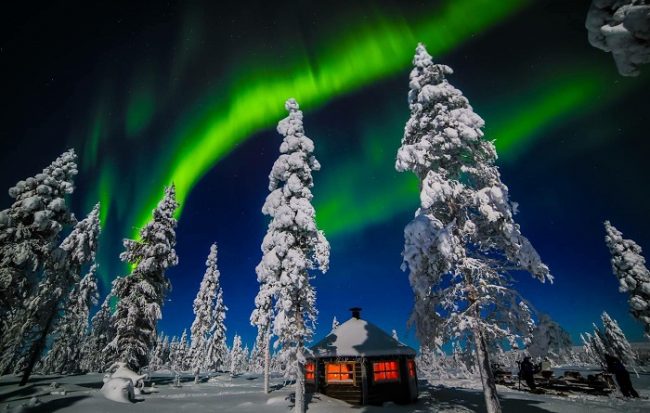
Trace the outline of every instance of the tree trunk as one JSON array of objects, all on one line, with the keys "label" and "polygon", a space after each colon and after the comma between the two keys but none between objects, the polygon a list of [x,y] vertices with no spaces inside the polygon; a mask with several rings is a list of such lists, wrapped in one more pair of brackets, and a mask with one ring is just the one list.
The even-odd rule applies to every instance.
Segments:
[{"label": "tree trunk", "polygon": [[52,324],[57,313],[55,305],[54,307],[49,313],[47,320],[42,330],[39,334],[39,336],[32,344],[29,349],[27,356],[27,364],[23,373],[19,386],[24,386],[27,382],[39,357],[46,345],[47,336],[50,331]]},{"label": "tree trunk", "polygon": [[[304,354],[303,350],[304,346],[303,339],[301,335],[298,339],[296,351],[296,363],[297,365],[295,389],[295,402],[294,413],[306,413],[305,396],[305,377]],[[302,329],[304,327],[304,323],[302,315],[302,310],[299,299],[297,299],[297,321],[298,328]]]},{"label": "tree trunk", "polygon": [[264,393],[268,394],[271,390],[269,384],[269,370],[271,370],[271,335],[269,331],[270,329],[266,331],[266,337],[264,340],[266,343],[264,347]]},{"label": "tree trunk", "polygon": [[305,384],[304,363],[298,362],[297,370],[296,374],[295,393],[295,402],[294,413],[305,413]]},{"label": "tree trunk", "polygon": [[477,362],[484,391],[484,396],[486,404],[486,409],[488,413],[501,413],[501,407],[497,396],[496,385],[493,373],[491,369],[487,347],[481,327],[477,324],[473,332],[476,349]]}]

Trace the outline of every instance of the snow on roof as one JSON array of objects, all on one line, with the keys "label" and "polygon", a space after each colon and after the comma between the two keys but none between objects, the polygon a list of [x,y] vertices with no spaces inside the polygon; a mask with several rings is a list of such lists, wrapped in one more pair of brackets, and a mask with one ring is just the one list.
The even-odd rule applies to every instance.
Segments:
[{"label": "snow on roof", "polygon": [[416,353],[414,349],[394,339],[388,334],[375,325],[364,320],[353,318],[340,325],[322,340],[314,345],[311,349],[316,357],[337,357],[348,356],[352,357],[365,356],[404,355],[415,355]]}]

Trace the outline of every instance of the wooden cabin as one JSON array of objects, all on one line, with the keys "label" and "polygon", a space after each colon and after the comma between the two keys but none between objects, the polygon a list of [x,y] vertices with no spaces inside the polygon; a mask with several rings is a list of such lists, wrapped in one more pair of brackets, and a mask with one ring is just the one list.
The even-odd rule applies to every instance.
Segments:
[{"label": "wooden cabin", "polygon": [[311,348],[313,354],[306,362],[306,391],[317,392],[354,404],[381,404],[388,401],[404,404],[414,402],[418,396],[417,376],[414,359],[416,353],[414,349],[396,340],[377,326],[360,318],[360,308],[352,308],[352,318],[340,325],[322,340]]}]

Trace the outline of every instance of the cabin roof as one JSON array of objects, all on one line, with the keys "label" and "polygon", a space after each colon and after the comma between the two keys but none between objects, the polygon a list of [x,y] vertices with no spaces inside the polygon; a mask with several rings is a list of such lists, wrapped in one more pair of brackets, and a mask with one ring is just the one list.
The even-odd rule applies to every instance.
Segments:
[{"label": "cabin roof", "polygon": [[353,317],[340,325],[312,347],[311,348],[315,357],[341,357],[346,356],[350,357],[371,356],[410,355],[415,356],[416,353],[414,349],[396,340],[388,334],[375,325],[365,320]]}]

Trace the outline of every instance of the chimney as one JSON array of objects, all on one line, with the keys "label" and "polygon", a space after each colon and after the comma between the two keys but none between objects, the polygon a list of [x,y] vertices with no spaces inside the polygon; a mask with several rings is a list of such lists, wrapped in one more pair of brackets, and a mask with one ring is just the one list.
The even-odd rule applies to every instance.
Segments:
[{"label": "chimney", "polygon": [[360,313],[362,309],[363,308],[358,307],[354,307],[349,309],[352,313],[352,317],[356,319],[360,319]]}]

